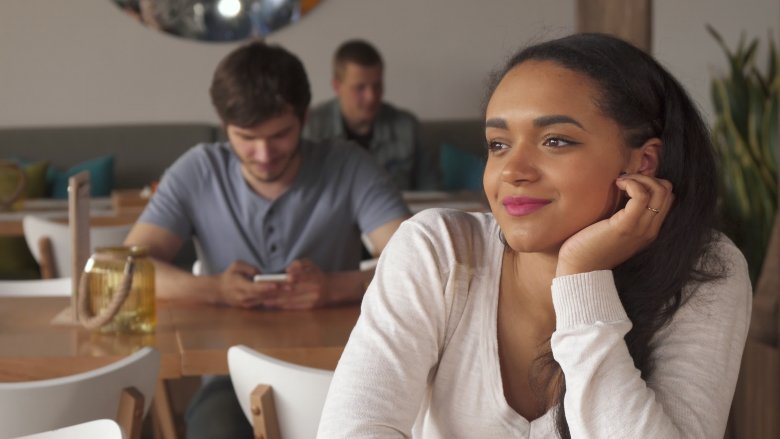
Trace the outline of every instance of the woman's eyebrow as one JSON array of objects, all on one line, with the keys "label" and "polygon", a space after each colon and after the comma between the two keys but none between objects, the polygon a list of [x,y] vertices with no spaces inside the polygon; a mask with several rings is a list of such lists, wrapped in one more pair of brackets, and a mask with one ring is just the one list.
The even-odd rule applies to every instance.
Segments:
[{"label": "woman's eyebrow", "polygon": [[584,127],[576,120],[569,116],[563,115],[549,115],[547,116],[543,116],[536,118],[533,122],[535,127],[539,128],[544,127],[551,125],[558,124],[572,124],[586,131]]},{"label": "woman's eyebrow", "polygon": [[[581,124],[575,119],[569,116],[563,115],[548,115],[539,117],[533,120],[534,127],[540,128],[556,124],[572,124],[586,131],[587,131],[582,124]],[[508,129],[508,124],[504,118],[491,118],[486,120],[485,124],[485,128],[489,128]]]},{"label": "woman's eyebrow", "polygon": [[505,119],[501,118],[491,118],[486,120],[485,125],[486,128],[490,128],[507,129],[507,124]]}]

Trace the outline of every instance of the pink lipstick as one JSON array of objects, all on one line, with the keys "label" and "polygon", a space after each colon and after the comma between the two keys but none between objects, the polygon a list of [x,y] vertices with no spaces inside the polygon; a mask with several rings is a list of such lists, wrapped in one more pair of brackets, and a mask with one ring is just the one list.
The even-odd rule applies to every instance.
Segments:
[{"label": "pink lipstick", "polygon": [[551,202],[552,200],[527,197],[513,197],[510,196],[503,198],[502,203],[509,214],[513,216],[522,216],[530,214],[545,206]]}]

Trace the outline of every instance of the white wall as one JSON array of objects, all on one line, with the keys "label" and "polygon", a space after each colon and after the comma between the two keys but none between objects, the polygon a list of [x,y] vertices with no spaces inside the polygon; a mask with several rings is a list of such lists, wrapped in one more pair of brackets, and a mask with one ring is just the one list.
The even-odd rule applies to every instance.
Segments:
[{"label": "white wall", "polygon": [[[143,28],[120,12],[110,0],[1,0],[0,13],[0,127],[147,122],[218,122],[210,106],[207,90],[215,64],[236,45],[203,43],[179,39]],[[387,61],[387,98],[427,119],[478,117],[486,76],[511,52],[524,43],[565,35],[574,29],[575,0],[326,0],[300,22],[273,35],[269,40],[282,44],[300,56],[309,71],[315,102],[330,98],[330,55],[341,40],[361,36],[375,42]],[[693,0],[689,1],[655,0],[654,52],[708,109],[707,82],[711,68],[724,65],[723,56],[704,29],[704,22],[712,22],[732,42],[743,28],[751,35],[763,35],[770,26],[777,30],[780,6],[776,0]]]},{"label": "white wall", "polygon": [[[0,104],[0,126],[85,124],[127,122],[217,121],[209,102],[207,91],[214,67],[235,45],[186,41],[143,28],[121,13],[110,0],[2,0],[0,7]],[[280,43],[300,56],[310,74],[315,102],[330,98],[330,56],[340,41],[352,37],[364,37],[376,43],[387,62],[387,98],[428,118],[468,117],[478,115],[484,77],[508,52],[534,35],[556,36],[571,32],[574,20],[573,0],[556,3],[543,0],[492,0],[488,2],[463,0],[325,0],[300,22],[273,35],[269,40]]]},{"label": "white wall", "polygon": [[[780,0],[654,0],[653,53],[686,88],[694,100],[698,102],[705,118],[712,120],[712,108],[709,91],[710,80],[713,76],[726,73],[728,65],[724,54],[704,27],[708,23],[717,29],[732,50],[737,46],[741,33],[744,33],[747,39],[758,37],[761,41],[759,48],[760,59],[765,60],[769,32],[772,31],[775,41],[780,35]],[[764,70],[766,64],[762,62],[758,65]]]}]

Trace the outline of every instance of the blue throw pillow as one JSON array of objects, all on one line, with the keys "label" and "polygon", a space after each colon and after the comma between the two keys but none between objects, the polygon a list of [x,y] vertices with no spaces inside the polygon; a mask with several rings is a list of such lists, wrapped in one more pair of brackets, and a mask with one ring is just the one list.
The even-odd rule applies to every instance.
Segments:
[{"label": "blue throw pillow", "polygon": [[450,191],[462,190],[469,191],[482,191],[483,185],[482,183],[485,166],[485,159],[476,154],[471,153],[453,145],[444,143],[440,146],[439,153],[439,161],[441,169],[442,183],[442,189]]},{"label": "blue throw pillow", "polygon": [[67,170],[63,171],[50,167],[47,179],[50,189],[50,194],[51,198],[67,199],[68,195],[68,179],[72,176],[82,171],[89,171],[90,175],[90,183],[91,187],[90,196],[95,197],[108,197],[113,189],[114,179],[114,159],[112,155],[107,155],[83,162],[76,165]]}]

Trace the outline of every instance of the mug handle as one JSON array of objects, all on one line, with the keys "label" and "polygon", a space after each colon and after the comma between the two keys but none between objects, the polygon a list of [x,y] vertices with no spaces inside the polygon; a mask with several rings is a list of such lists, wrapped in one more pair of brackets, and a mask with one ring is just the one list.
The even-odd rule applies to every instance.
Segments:
[{"label": "mug handle", "polygon": [[0,210],[9,210],[13,204],[22,194],[26,190],[27,184],[27,178],[26,173],[22,167],[11,161],[5,160],[0,160],[0,167],[4,167],[18,170],[19,178],[17,186],[12,194],[6,198],[0,199]]},{"label": "mug handle", "polygon": [[89,273],[85,271],[81,275],[79,282],[78,292],[79,320],[83,327],[92,330],[97,329],[111,321],[124,303],[127,298],[132,287],[133,275],[135,268],[135,261],[133,256],[128,256],[123,273],[123,277],[118,290],[109,304],[96,315],[93,315],[90,306],[90,293],[88,283]]}]

